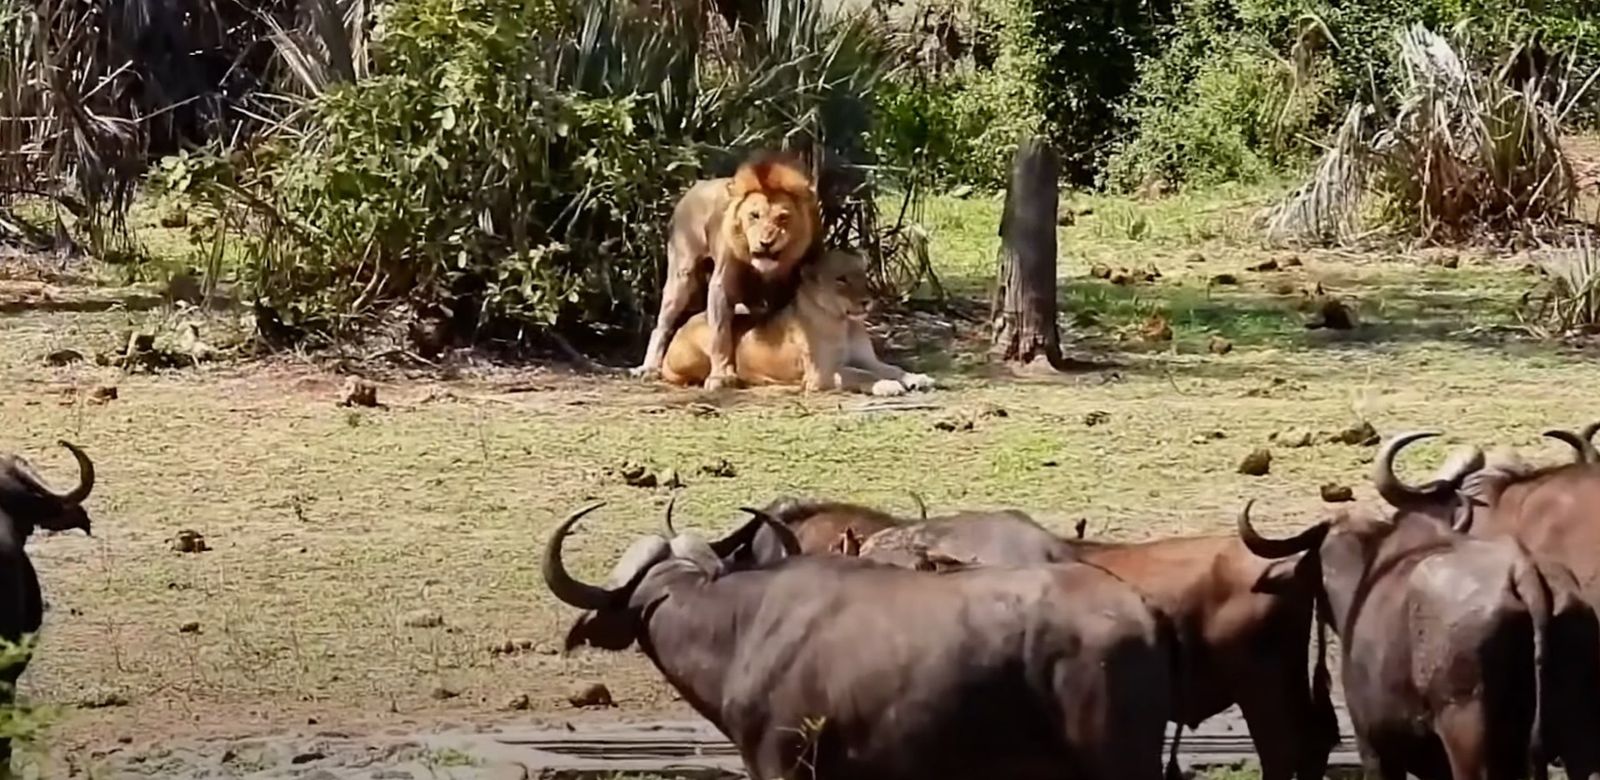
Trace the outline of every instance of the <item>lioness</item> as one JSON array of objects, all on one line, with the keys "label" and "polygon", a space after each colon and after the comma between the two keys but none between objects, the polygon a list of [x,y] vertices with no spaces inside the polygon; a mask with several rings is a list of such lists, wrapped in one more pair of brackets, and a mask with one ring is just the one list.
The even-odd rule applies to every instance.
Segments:
[{"label": "lioness", "polygon": [[[798,384],[811,391],[837,389],[891,396],[933,387],[933,380],[925,375],[911,373],[878,360],[863,321],[869,296],[865,261],[859,254],[831,250],[818,262],[802,267],[800,286],[791,304],[763,322],[742,317],[737,324],[737,377],[749,384]],[[707,380],[713,370],[710,349],[713,340],[707,315],[697,314],[679,329],[670,344],[661,370],[664,380],[687,386]]]},{"label": "lioness", "polygon": [[709,348],[710,370],[705,383],[710,388],[738,384],[732,320],[737,306],[759,320],[786,306],[799,283],[795,270],[822,255],[821,211],[812,181],[794,162],[780,157],[763,157],[744,163],[732,177],[698,182],[678,202],[670,224],[666,275],[660,311],[642,364],[632,371],[637,376],[655,376],[676,328],[691,309],[704,309],[712,335]]}]

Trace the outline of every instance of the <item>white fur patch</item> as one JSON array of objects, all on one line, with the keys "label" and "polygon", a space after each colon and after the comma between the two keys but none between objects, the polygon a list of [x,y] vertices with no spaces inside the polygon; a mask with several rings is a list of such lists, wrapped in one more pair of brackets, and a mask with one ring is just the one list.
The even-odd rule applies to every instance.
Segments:
[{"label": "white fur patch", "polygon": [[936,385],[935,381],[929,376],[916,373],[906,373],[901,377],[899,381],[903,386],[909,390],[920,391],[932,390]]},{"label": "white fur patch", "polygon": [[885,379],[875,382],[871,388],[871,395],[884,397],[889,396],[899,396],[906,393],[906,387],[898,381]]}]

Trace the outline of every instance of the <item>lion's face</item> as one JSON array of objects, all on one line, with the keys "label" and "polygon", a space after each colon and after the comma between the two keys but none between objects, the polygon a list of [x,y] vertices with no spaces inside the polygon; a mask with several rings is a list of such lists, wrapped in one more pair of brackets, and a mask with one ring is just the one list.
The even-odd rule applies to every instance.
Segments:
[{"label": "lion's face", "polygon": [[745,164],[736,172],[729,185],[731,200],[724,223],[725,239],[758,273],[770,277],[783,275],[811,251],[820,234],[820,212],[812,182],[798,166],[775,160]]},{"label": "lion's face", "polygon": [[860,319],[866,316],[871,299],[865,259],[857,254],[840,250],[834,250],[825,254],[817,263],[806,270],[806,281],[811,295],[816,303],[840,318]]},{"label": "lion's face", "polygon": [[770,274],[778,270],[782,264],[781,260],[792,246],[806,247],[811,241],[810,231],[806,229],[808,223],[794,199],[783,193],[756,192],[747,195],[739,205],[737,217],[746,240],[752,266],[762,274]]}]

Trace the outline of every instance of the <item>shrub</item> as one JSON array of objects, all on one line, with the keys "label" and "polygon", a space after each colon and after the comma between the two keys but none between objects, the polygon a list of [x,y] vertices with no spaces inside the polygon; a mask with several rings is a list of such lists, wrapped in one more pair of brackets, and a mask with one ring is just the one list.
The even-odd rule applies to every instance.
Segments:
[{"label": "shrub", "polygon": [[867,101],[887,68],[883,43],[861,19],[834,19],[807,0],[768,0],[766,25],[718,36],[693,4],[640,5],[622,0],[597,0],[566,7],[514,0],[398,0],[373,35],[370,77],[330,87],[311,103],[303,126],[256,151],[249,166],[225,166],[215,184],[252,204],[263,229],[248,237],[247,282],[263,307],[290,326],[337,333],[371,322],[400,302],[450,317],[459,330],[518,339],[553,328],[604,333],[636,328],[654,305],[668,213],[705,163],[726,169],[748,148],[773,145],[826,150],[830,157],[860,160],[862,131],[871,119]]},{"label": "shrub", "polygon": [[1552,227],[1568,216],[1577,195],[1572,167],[1560,146],[1562,118],[1578,95],[1569,93],[1553,101],[1538,79],[1511,87],[1503,66],[1487,77],[1468,64],[1448,40],[1419,26],[1397,34],[1399,81],[1391,100],[1374,107],[1384,126],[1373,133],[1364,128],[1365,108],[1358,105],[1350,114],[1340,142],[1328,151],[1315,177],[1276,209],[1269,222],[1271,234],[1280,238],[1328,238],[1328,226],[1347,224],[1357,208],[1354,202],[1367,192],[1377,195],[1384,223],[1426,241],[1460,240],[1480,231],[1523,231]]},{"label": "shrub", "polygon": [[1523,316],[1535,330],[1547,336],[1583,332],[1592,333],[1600,331],[1600,253],[1596,253],[1588,235],[1580,234],[1569,248],[1548,251],[1543,266],[1545,278],[1527,297],[1530,311]]}]

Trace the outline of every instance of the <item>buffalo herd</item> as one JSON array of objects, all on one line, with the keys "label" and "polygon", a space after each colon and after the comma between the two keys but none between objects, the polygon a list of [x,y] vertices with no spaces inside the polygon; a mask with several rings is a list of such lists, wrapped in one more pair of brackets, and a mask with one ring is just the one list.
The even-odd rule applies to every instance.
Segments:
[{"label": "buffalo herd", "polygon": [[563,541],[592,505],[567,516],[547,542],[542,575],[556,598],[582,611],[566,635],[565,648],[641,649],[685,700],[732,741],[753,778],[1173,778],[1183,731],[1237,704],[1246,722],[1266,780],[1322,778],[1340,737],[1326,655],[1336,639],[1342,687],[1357,746],[1369,777],[1471,780],[1546,776],[1555,764],[1573,779],[1600,780],[1600,460],[1592,441],[1599,425],[1546,432],[1575,452],[1571,462],[1537,468],[1507,448],[1462,447],[1426,484],[1410,485],[1395,475],[1396,455],[1431,432],[1390,437],[1374,459],[1372,480],[1383,504],[1338,510],[1287,539],[1262,536],[1244,504],[1233,534],[1115,543],[1057,536],[1020,511],[972,511],[906,518],[852,503],[785,498],[755,510],[733,533],[715,541],[673,526],[670,502],[663,530],[637,538],[601,586],[577,581],[563,564]]},{"label": "buffalo herd", "polygon": [[[543,580],[559,601],[582,610],[567,632],[565,648],[641,649],[685,700],[731,740],[753,779],[895,780],[917,778],[1174,778],[1183,731],[1237,704],[1256,748],[1264,780],[1320,779],[1340,738],[1327,659],[1332,634],[1356,745],[1368,772],[1387,780],[1545,777],[1554,763],[1570,778],[1600,780],[1600,461],[1593,442],[1599,423],[1578,432],[1547,431],[1576,454],[1568,463],[1534,467],[1510,449],[1463,447],[1424,485],[1407,484],[1395,474],[1396,455],[1431,432],[1390,437],[1374,459],[1372,482],[1383,504],[1336,511],[1289,538],[1266,538],[1254,528],[1251,501],[1238,514],[1236,533],[1120,543],[1059,536],[1018,510],[970,511],[906,518],[852,503],[784,498],[756,510],[730,534],[714,540],[674,526],[670,501],[662,530],[634,540],[603,585],[581,582],[565,568],[562,542],[596,504],[568,515],[547,541]],[[25,548],[34,530],[91,532],[84,503],[95,486],[95,466],[82,448],[61,442],[79,463],[78,486],[57,492],[20,456],[0,456],[0,565],[7,589],[0,603],[0,638],[19,644],[39,630],[45,606]],[[0,707],[9,702],[24,663],[0,671]],[[0,770],[9,764],[9,745],[0,740]]]}]

